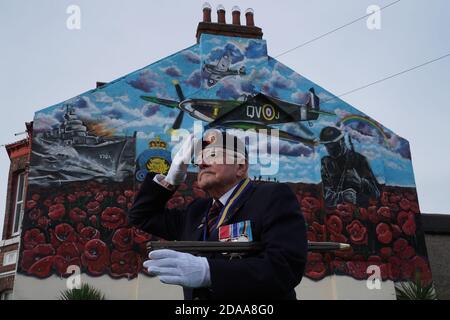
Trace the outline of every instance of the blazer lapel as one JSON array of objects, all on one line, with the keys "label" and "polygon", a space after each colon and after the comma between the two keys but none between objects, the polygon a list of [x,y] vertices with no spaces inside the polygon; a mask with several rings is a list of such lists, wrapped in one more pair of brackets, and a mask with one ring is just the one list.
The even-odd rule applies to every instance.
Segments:
[{"label": "blazer lapel", "polygon": [[209,199],[209,201],[205,201],[205,205],[204,207],[194,220],[194,224],[193,222],[194,227],[192,231],[191,237],[192,241],[202,241],[203,239],[203,235],[204,229],[206,225],[206,214],[210,207],[212,203],[212,199]]}]

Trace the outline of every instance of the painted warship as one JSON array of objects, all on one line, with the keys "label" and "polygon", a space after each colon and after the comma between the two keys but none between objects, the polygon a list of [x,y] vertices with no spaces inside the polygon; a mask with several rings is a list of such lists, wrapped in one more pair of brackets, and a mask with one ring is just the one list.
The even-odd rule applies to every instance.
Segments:
[{"label": "painted warship", "polygon": [[68,152],[68,150],[76,150],[76,156],[102,166],[112,172],[115,172],[124,157],[130,143],[135,144],[136,136],[101,136],[89,130],[87,125],[78,117],[73,106],[69,104],[65,106],[65,113],[62,121],[59,126],[48,131],[44,132],[39,135],[39,139],[41,143],[46,145],[47,148],[51,148],[58,151],[55,155],[58,161],[63,160],[66,158],[73,157],[73,153]]}]

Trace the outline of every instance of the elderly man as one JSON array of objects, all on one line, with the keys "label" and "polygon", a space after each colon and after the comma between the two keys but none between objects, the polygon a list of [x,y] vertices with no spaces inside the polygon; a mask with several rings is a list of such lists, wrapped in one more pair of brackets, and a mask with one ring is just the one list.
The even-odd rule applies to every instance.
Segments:
[{"label": "elderly man", "polygon": [[201,160],[197,179],[198,185],[211,197],[196,199],[184,210],[166,208],[166,204],[180,184],[185,180],[188,166],[191,161],[194,147],[200,142],[194,142],[192,135],[187,138],[173,160],[167,176],[156,175],[153,179],[149,174],[143,184],[133,206],[129,211],[129,221],[144,230],[167,240],[212,241],[237,239],[262,242],[264,248],[261,252],[249,254],[243,257],[231,259],[223,254],[213,254],[198,256],[165,249],[152,251],[144,265],[164,283],[183,286],[185,299],[297,299],[294,289],[301,281],[307,257],[307,244],[305,222],[295,195],[286,184],[278,183],[256,184],[248,178],[248,159],[246,150],[242,142],[236,136],[215,132],[201,142],[200,153],[195,156],[196,161]]}]

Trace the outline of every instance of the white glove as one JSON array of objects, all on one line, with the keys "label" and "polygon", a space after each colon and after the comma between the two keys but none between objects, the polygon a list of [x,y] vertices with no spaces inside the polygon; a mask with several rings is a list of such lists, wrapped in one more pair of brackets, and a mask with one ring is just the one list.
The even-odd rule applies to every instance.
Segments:
[{"label": "white glove", "polygon": [[195,142],[194,136],[191,132],[185,139],[181,147],[175,155],[165,179],[170,184],[175,186],[179,185],[185,181],[188,167],[191,161],[192,156]]},{"label": "white glove", "polygon": [[166,249],[161,249],[150,252],[149,255],[150,260],[145,261],[143,265],[149,272],[158,276],[161,282],[168,284],[173,284],[191,288],[207,287],[211,285],[209,265],[207,259],[204,257],[198,257],[188,253],[177,252],[177,251]]}]

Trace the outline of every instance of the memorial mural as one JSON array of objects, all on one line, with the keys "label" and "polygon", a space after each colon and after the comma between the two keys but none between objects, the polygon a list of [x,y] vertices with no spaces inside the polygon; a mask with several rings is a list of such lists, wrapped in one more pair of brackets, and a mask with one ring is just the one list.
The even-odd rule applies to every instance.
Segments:
[{"label": "memorial mural", "polygon": [[[250,155],[261,161],[251,164],[249,174],[257,183],[278,182],[288,183],[296,195],[308,225],[308,239],[312,241],[336,241],[352,244],[352,250],[332,253],[309,253],[305,277],[318,281],[331,274],[346,275],[360,280],[368,278],[367,266],[379,265],[383,280],[404,281],[419,275],[424,282],[431,282],[431,276],[420,220],[420,214],[408,142],[366,115],[268,55],[266,41],[204,34],[197,44],[105,85],[35,113],[27,203],[23,224],[18,272],[29,277],[46,278],[52,275],[68,276],[67,266],[78,265],[84,273],[93,276],[108,275],[114,278],[133,278],[143,271],[142,262],[146,257],[145,244],[153,236],[128,225],[126,215],[140,184],[147,174],[166,173],[170,165],[172,151],[176,143],[172,138],[177,129],[193,130],[194,121],[201,121],[202,129],[217,128],[246,136]],[[191,167],[187,179],[170,200],[168,207],[183,207],[195,199],[206,195],[195,183],[196,167]],[[270,170],[263,150],[279,150],[277,170]],[[279,135],[279,140],[271,140],[275,133]],[[252,135],[260,140],[251,140]]]}]

